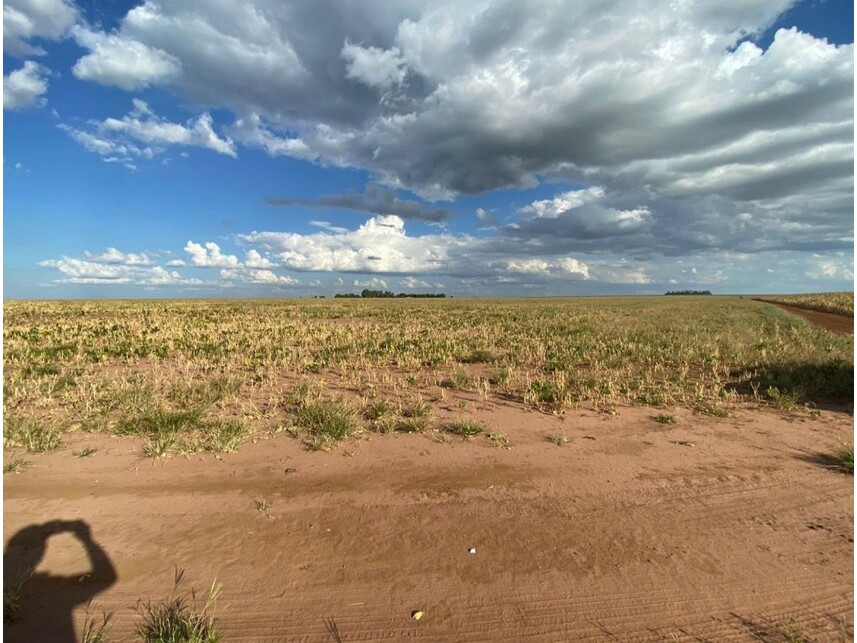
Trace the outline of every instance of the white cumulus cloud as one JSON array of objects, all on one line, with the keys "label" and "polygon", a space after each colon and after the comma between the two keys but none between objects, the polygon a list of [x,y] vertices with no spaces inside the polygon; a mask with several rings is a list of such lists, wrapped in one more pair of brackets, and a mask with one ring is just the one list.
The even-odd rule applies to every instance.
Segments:
[{"label": "white cumulus cloud", "polygon": [[90,121],[85,130],[62,123],[58,126],[89,151],[100,155],[105,162],[119,162],[134,168],[134,163],[140,160],[150,160],[172,146],[192,146],[204,148],[233,157],[237,156],[235,142],[229,137],[221,138],[214,130],[212,117],[207,112],[183,124],[168,121],[154,113],[146,102],[134,98],[132,112],[121,118],[109,117],[102,121]]},{"label": "white cumulus cloud", "polygon": [[61,39],[78,18],[78,11],[73,3],[66,0],[6,0],[3,4],[3,44],[4,52],[17,57],[45,55],[45,50],[29,41],[36,39],[55,41]]},{"label": "white cumulus cloud", "polygon": [[78,44],[91,52],[78,60],[72,68],[72,73],[79,79],[93,81],[101,84],[116,86],[129,91],[142,89],[157,82],[165,82],[179,72],[181,65],[179,60],[163,51],[134,40],[100,32],[92,31],[85,27],[77,26],[72,30],[72,34]]},{"label": "white cumulus cloud", "polygon": [[46,69],[34,61],[25,61],[24,65],[20,68],[3,77],[3,109],[14,110],[36,106],[41,107],[45,105],[47,101],[42,97],[48,92],[48,81],[46,77]]},{"label": "white cumulus cloud", "polygon": [[240,264],[236,255],[224,255],[221,250],[218,244],[214,242],[207,242],[203,245],[189,240],[183,249],[191,256],[191,265],[199,267],[226,268],[237,268]]}]

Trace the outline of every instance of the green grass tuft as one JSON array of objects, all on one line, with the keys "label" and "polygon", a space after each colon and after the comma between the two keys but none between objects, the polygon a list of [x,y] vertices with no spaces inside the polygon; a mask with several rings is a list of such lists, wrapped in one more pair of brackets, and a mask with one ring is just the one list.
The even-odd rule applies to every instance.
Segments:
[{"label": "green grass tuft", "polygon": [[18,458],[7,463],[3,467],[3,473],[20,473],[24,468],[31,463],[21,458]]},{"label": "green grass tuft", "polygon": [[193,409],[178,411],[159,409],[144,414],[136,418],[122,420],[118,423],[117,432],[122,435],[136,435],[154,437],[176,436],[183,432],[187,432],[196,428],[202,417],[203,413],[202,409]]},{"label": "green grass tuft", "polygon": [[137,627],[137,635],[146,643],[218,643],[223,639],[216,626],[215,619],[210,615],[222,587],[215,581],[210,588],[208,598],[201,610],[197,609],[195,592],[191,589],[191,603],[185,597],[176,595],[183,578],[184,570],[177,570],[172,598],[165,603],[153,604],[149,601],[137,603],[137,611],[142,620]]},{"label": "green grass tuft", "polygon": [[546,439],[557,446],[562,446],[568,443],[569,439],[567,435],[563,434],[549,434]]},{"label": "green grass tuft", "polygon": [[446,428],[448,432],[465,437],[473,436],[484,432],[486,428],[485,425],[480,422],[468,419],[464,419],[451,422]]},{"label": "green grass tuft", "polygon": [[853,475],[854,471],[854,444],[843,444],[835,453],[835,455],[839,468],[843,471]]},{"label": "green grass tuft", "polygon": [[429,417],[431,408],[427,403],[421,402],[413,402],[402,408],[401,415],[406,418],[420,418]]},{"label": "green grass tuft", "polygon": [[418,417],[409,417],[401,419],[395,425],[395,431],[405,433],[423,432],[429,427],[429,419],[425,416],[420,416]]},{"label": "green grass tuft", "polygon": [[388,415],[392,411],[391,406],[386,400],[374,400],[368,404],[363,414],[366,419],[370,421],[376,421]]},{"label": "green grass tuft", "polygon": [[345,439],[358,432],[359,428],[357,417],[357,413],[342,400],[324,399],[309,401],[296,411],[294,418],[296,425],[308,431],[313,438],[337,442]]},{"label": "green grass tuft", "polygon": [[3,593],[3,616],[4,622],[9,622],[14,620],[20,607],[20,601],[21,593],[25,584],[29,581],[33,574],[34,568],[27,568],[18,572],[7,581],[4,578]]},{"label": "green grass tuft", "polygon": [[205,436],[204,443],[204,448],[209,451],[223,453],[236,451],[237,449],[250,432],[247,426],[240,420],[219,420],[212,422],[206,423],[202,429]]},{"label": "green grass tuft", "polygon": [[63,432],[60,427],[47,423],[47,421],[30,418],[10,417],[5,420],[3,429],[4,447],[24,447],[30,452],[47,452],[55,449],[60,445]]},{"label": "green grass tuft", "polygon": [[487,435],[488,438],[496,443],[498,446],[500,448],[508,450],[512,448],[512,445],[505,433],[499,432],[492,432]]},{"label": "green grass tuft", "polygon": [[90,612],[90,604],[87,604],[81,639],[81,643],[107,643],[108,639],[108,634],[113,624],[113,612],[102,612],[102,618],[100,624],[93,618]]}]

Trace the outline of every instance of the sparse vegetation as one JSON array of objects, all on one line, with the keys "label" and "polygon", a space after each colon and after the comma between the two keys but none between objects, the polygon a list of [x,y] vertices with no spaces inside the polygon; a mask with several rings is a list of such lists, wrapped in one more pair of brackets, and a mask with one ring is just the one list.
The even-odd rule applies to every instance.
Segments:
[{"label": "sparse vegetation", "polygon": [[91,605],[87,604],[85,616],[81,636],[81,643],[107,643],[109,632],[113,624],[113,612],[102,612],[100,623],[91,615]]},{"label": "sparse vegetation", "polygon": [[217,628],[212,612],[221,589],[215,580],[210,589],[208,597],[202,608],[198,609],[195,590],[191,589],[191,600],[176,594],[183,580],[184,570],[176,569],[174,588],[171,598],[165,603],[154,604],[150,601],[138,602],[136,609],[141,619],[137,627],[137,636],[146,643],[219,643],[223,638]]},{"label": "sparse vegetation", "polygon": [[254,499],[254,504],[257,511],[264,513],[271,507],[271,503],[265,499],[261,497]]},{"label": "sparse vegetation", "polygon": [[31,463],[21,458],[17,458],[7,463],[3,467],[3,473],[20,473],[24,468]]},{"label": "sparse vegetation", "polygon": [[426,430],[430,422],[409,410],[412,400],[442,400],[444,405],[464,410],[502,398],[558,414],[582,405],[606,413],[623,405],[678,406],[721,417],[747,400],[789,410],[819,403],[848,404],[853,398],[853,337],[821,332],[779,309],[732,297],[656,297],[587,299],[489,300],[375,298],[231,302],[224,301],[4,302],[4,446],[39,451],[56,448],[69,428],[143,437],[145,453],[157,457],[207,450],[229,452],[254,433],[273,434],[287,428],[297,430],[310,448],[325,449],[365,426],[379,432]]},{"label": "sparse vegetation", "polygon": [[374,400],[369,403],[364,411],[364,416],[367,420],[376,421],[381,419],[387,416],[391,413],[392,409],[391,405],[385,400]]},{"label": "sparse vegetation", "polygon": [[852,474],[854,473],[854,444],[844,444],[836,451],[835,455],[839,468],[843,471]]},{"label": "sparse vegetation", "polygon": [[568,443],[569,439],[567,435],[562,433],[555,434],[551,434],[547,436],[547,440],[557,446],[562,446]]},{"label": "sparse vegetation", "polygon": [[94,454],[98,450],[90,447],[85,447],[77,451],[73,452],[73,455],[78,458],[83,458],[88,457]]},{"label": "sparse vegetation", "polygon": [[716,404],[710,401],[703,399],[697,399],[692,408],[699,413],[713,417],[724,418],[729,417],[729,411],[720,407],[716,406]]},{"label": "sparse vegetation", "polygon": [[485,425],[480,422],[469,419],[464,419],[451,422],[446,427],[448,432],[465,437],[469,437],[483,433],[486,429]]},{"label": "sparse vegetation", "polygon": [[423,432],[429,427],[429,420],[427,416],[416,416],[414,417],[406,417],[400,420],[394,425],[395,431],[405,433]]},{"label": "sparse vegetation", "polygon": [[63,431],[56,425],[45,420],[23,417],[6,417],[3,424],[4,440],[4,447],[24,447],[28,452],[39,453],[55,450],[60,444]]},{"label": "sparse vegetation", "polygon": [[512,448],[511,442],[505,433],[499,432],[492,432],[487,434],[488,438],[497,444],[497,446],[503,449],[507,449],[507,450]]},{"label": "sparse vegetation", "polygon": [[653,420],[661,424],[676,424],[677,422],[676,417],[670,414],[663,413],[653,416]]},{"label": "sparse vegetation", "polygon": [[[13,621],[17,616],[18,611],[20,607],[20,599],[22,590],[33,574],[34,570],[31,567],[23,570],[20,570],[7,581],[4,578],[3,594],[3,615],[4,621]],[[6,571],[4,569],[4,577]]]},{"label": "sparse vegetation", "polygon": [[309,432],[311,438],[315,440],[314,444],[338,442],[356,433],[359,429],[356,411],[349,406],[341,399],[318,399],[307,402],[298,409],[294,416],[295,423],[301,428]]}]

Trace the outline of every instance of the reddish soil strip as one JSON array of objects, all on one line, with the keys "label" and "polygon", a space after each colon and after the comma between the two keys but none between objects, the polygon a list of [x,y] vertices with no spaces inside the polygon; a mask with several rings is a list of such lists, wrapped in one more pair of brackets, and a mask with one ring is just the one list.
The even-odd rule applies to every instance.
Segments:
[{"label": "reddish soil strip", "polygon": [[780,307],[790,313],[801,317],[807,320],[812,324],[833,332],[841,334],[854,334],[854,318],[849,316],[832,313],[809,310],[795,306],[756,299],[760,301]]},{"label": "reddish soil strip", "polygon": [[[23,456],[32,464],[21,473],[4,475],[4,536],[8,563],[40,558],[40,530],[21,531],[51,521],[85,521],[92,536],[72,522],[55,523],[34,577],[23,589],[19,621],[3,628],[8,641],[63,641],[63,619],[80,634],[85,611],[72,605],[94,595],[93,609],[116,612],[112,641],[132,640],[137,618],[131,608],[139,598],[161,601],[170,597],[174,565],[187,569],[187,581],[204,594],[215,577],[224,587],[216,612],[226,641],[665,641],[774,641],[794,635],[813,641],[851,641],[854,603],[853,550],[854,478],[830,468],[829,454],[852,434],[853,417],[839,413],[789,415],[745,409],[724,420],[673,409],[677,424],[660,425],[651,418],[658,410],[622,408],[617,418],[574,410],[562,418],[497,404],[472,414],[508,436],[514,448],[503,450],[485,436],[440,443],[427,435],[365,435],[329,453],[309,452],[288,435],[244,445],[237,454],[170,459],[157,463],[139,458],[140,441],[74,433],[57,453]],[[562,431],[569,443],[556,447],[545,436]],[[81,460],[71,455],[85,445],[100,449]],[[255,498],[268,500],[267,512],[256,511]]]}]

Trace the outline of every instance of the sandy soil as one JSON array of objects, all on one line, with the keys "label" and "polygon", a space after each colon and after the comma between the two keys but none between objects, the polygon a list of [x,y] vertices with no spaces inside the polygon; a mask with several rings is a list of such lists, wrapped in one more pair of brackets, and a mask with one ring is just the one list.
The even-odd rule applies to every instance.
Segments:
[{"label": "sandy soil", "polygon": [[[130,640],[137,620],[133,607],[139,599],[168,599],[176,566],[186,569],[188,584],[204,594],[215,577],[224,587],[215,611],[227,641],[360,641],[416,639],[430,641],[723,641],[780,641],[793,632],[812,640],[851,640],[853,623],[853,477],[832,469],[827,456],[844,440],[851,440],[853,418],[845,413],[781,415],[770,411],[743,410],[721,420],[675,409],[676,425],[657,424],[650,409],[621,409],[618,418],[575,410],[562,418],[498,403],[472,414],[506,433],[514,447],[504,450],[484,436],[441,443],[423,435],[365,435],[329,453],[309,452],[288,435],[246,444],[236,454],[140,461],[137,440],[75,434],[56,453],[24,456],[32,464],[21,473],[4,475],[5,572],[27,561],[38,564],[36,576],[24,587],[19,621],[3,626],[7,641],[72,641],[71,624],[80,636],[86,599],[93,599],[93,612],[115,611],[112,641]],[[83,460],[71,455],[84,444],[99,450]],[[561,448],[545,438],[560,431],[570,438]],[[271,503],[266,513],[256,510],[256,497]],[[410,618],[414,610],[425,611],[420,621]]]},{"label": "sandy soil", "polygon": [[787,311],[792,314],[802,317],[812,324],[839,334],[854,334],[854,318],[846,315],[809,310],[795,306],[771,302],[765,302],[779,307]]}]

